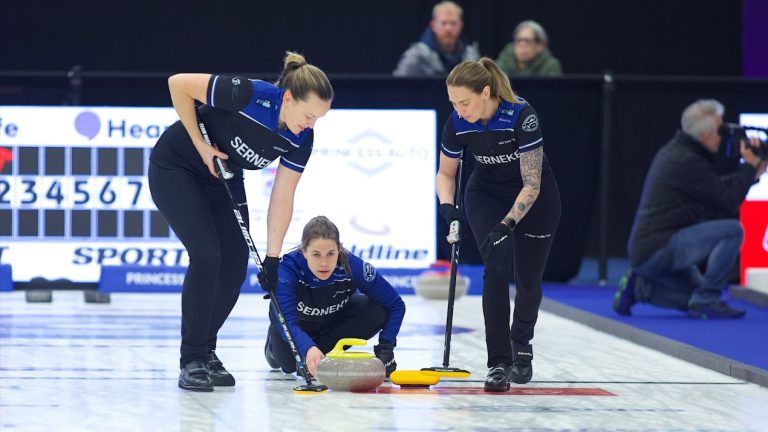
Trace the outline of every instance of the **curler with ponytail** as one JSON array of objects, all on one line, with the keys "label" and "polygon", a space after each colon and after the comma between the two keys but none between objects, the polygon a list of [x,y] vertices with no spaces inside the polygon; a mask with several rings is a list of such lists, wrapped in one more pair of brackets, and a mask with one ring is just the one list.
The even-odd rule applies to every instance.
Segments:
[{"label": "curler with ponytail", "polygon": [[323,71],[315,66],[307,63],[304,57],[300,54],[291,51],[287,51],[284,60],[284,66],[276,85],[286,90],[290,90],[295,100],[306,101],[310,94],[315,93],[322,101],[328,101],[332,100],[334,95],[332,87],[327,77]]},{"label": "curler with ponytail", "polygon": [[509,79],[493,60],[487,57],[483,57],[478,61],[465,61],[456,66],[449,74],[446,80],[446,86],[465,87],[478,94],[482,93],[484,87],[487,86],[491,89],[491,95],[503,100],[514,103],[520,103],[520,99],[516,95],[512,89]]}]

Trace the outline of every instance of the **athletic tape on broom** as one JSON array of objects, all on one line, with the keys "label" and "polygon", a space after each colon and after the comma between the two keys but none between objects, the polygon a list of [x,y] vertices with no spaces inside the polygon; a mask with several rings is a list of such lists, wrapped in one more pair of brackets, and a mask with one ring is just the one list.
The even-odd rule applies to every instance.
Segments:
[{"label": "athletic tape on broom", "polygon": [[[98,289],[102,292],[181,292],[182,285],[187,266],[151,266],[123,265],[121,266],[102,266]],[[414,281],[424,272],[431,269],[386,269],[378,268],[379,272],[393,287],[400,294],[414,294]],[[468,294],[474,294],[478,295],[482,293],[482,266],[470,265],[460,265],[458,273],[471,279]],[[244,293],[262,293],[257,277],[257,270],[255,266],[249,266],[244,284],[240,291]],[[0,282],[3,274],[0,269]]]}]

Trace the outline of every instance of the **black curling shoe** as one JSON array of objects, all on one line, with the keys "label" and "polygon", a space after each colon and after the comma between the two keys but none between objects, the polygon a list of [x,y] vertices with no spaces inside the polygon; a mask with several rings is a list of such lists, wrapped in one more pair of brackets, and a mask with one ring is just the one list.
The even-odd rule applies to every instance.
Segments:
[{"label": "black curling shoe", "polygon": [[214,389],[213,379],[211,378],[210,373],[204,362],[200,361],[190,361],[181,369],[178,381],[178,386],[183,389],[192,391],[205,392],[212,392]]},{"label": "black curling shoe", "polygon": [[502,362],[489,370],[484,386],[484,390],[487,392],[504,392],[510,390],[510,385],[511,367],[503,363]]},{"label": "black curling shoe", "polygon": [[210,373],[214,386],[235,386],[235,379],[223,366],[223,364],[217,356],[215,351],[211,351],[208,356],[206,365]]},{"label": "black curling shoe", "polygon": [[271,369],[279,369],[280,365],[274,356],[271,345],[270,338],[270,334],[268,334],[265,345],[264,352],[266,360]]},{"label": "black curling shoe", "polygon": [[527,384],[532,378],[532,362],[533,356],[532,349],[532,345],[527,345],[519,344],[513,341],[513,360],[511,380],[517,384]]}]

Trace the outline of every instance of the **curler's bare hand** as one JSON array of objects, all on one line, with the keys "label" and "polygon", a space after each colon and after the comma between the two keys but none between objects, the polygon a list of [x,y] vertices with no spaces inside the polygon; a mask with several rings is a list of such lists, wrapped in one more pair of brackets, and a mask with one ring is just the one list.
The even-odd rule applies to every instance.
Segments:
[{"label": "curler's bare hand", "polygon": [[217,157],[223,160],[227,160],[229,155],[219,150],[216,145],[210,146],[204,143],[200,143],[203,145],[197,146],[198,153],[200,154],[201,158],[208,169],[212,176],[218,178],[217,169],[213,158]]}]

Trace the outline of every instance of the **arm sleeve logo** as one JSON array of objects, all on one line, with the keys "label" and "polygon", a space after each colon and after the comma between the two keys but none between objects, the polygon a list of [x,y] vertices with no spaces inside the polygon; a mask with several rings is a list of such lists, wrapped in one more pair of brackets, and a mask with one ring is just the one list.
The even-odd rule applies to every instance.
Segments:
[{"label": "arm sleeve logo", "polygon": [[532,132],[538,129],[538,120],[536,115],[535,114],[531,114],[523,121],[522,126],[523,131],[528,132]]},{"label": "arm sleeve logo", "polygon": [[365,281],[369,282],[373,281],[376,276],[376,271],[375,267],[371,265],[372,264],[366,262],[364,265],[363,270],[363,274]]}]

